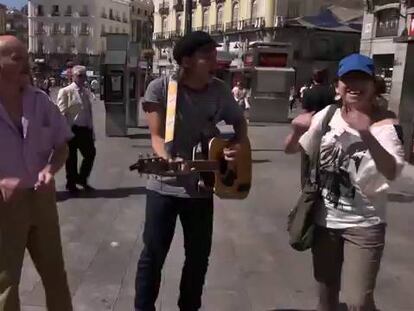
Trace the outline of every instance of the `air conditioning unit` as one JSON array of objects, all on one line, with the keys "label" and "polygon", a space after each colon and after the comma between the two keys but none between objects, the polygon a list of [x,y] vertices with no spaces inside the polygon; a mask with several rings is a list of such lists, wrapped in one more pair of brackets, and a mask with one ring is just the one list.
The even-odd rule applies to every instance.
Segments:
[{"label": "air conditioning unit", "polygon": [[284,27],[285,25],[285,17],[283,16],[275,16],[274,28],[275,27],[279,28],[280,27]]}]

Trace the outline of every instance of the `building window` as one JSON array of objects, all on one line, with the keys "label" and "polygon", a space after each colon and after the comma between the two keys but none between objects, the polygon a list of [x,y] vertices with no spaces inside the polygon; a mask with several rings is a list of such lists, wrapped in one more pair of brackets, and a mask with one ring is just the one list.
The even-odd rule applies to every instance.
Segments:
[{"label": "building window", "polygon": [[399,20],[399,16],[400,14],[399,9],[386,9],[378,12],[377,11],[377,15],[376,37],[382,37],[397,36],[398,34]]},{"label": "building window", "polygon": [[109,12],[109,17],[111,20],[115,20],[114,19],[113,9],[110,9]]},{"label": "building window", "polygon": [[192,13],[192,27],[194,30],[195,20],[195,16],[196,12],[193,8]]},{"label": "building window", "polygon": [[43,41],[39,40],[38,43],[38,50],[37,48],[38,53],[44,53],[44,45]]},{"label": "building window", "polygon": [[102,24],[101,27],[101,35],[104,35],[106,31],[105,24]]},{"label": "building window", "polygon": [[239,18],[239,5],[237,2],[233,4],[232,9],[232,20],[233,22],[237,22]]},{"label": "building window", "polygon": [[53,25],[52,32],[53,34],[57,34],[60,33],[60,27],[59,23],[54,23]]},{"label": "building window", "polygon": [[302,0],[290,0],[288,3],[288,10],[287,17],[290,18],[295,18],[300,16],[300,7],[301,3],[299,2]]},{"label": "building window", "polygon": [[202,21],[203,31],[207,31],[208,30],[209,22],[209,8],[204,8],[203,13],[203,19]]},{"label": "building window", "polygon": [[141,13],[141,11],[139,7],[137,10],[137,14],[140,15]]},{"label": "building window", "polygon": [[59,9],[59,5],[54,5],[53,4],[52,9],[51,15],[54,16],[60,16]]},{"label": "building window", "polygon": [[168,27],[168,23],[167,16],[163,16],[162,19],[161,31],[162,33],[167,32]]},{"label": "building window", "polygon": [[80,13],[81,14],[79,15],[84,17],[89,16],[89,14],[88,5],[83,5]]},{"label": "building window", "polygon": [[35,15],[40,16],[44,16],[44,9],[43,5],[38,5],[37,8],[37,14]]},{"label": "building window", "polygon": [[72,16],[72,6],[70,5],[68,5],[65,12],[65,16]]},{"label": "building window", "polygon": [[87,23],[82,23],[81,26],[80,34],[83,35],[88,35],[89,33],[89,28]]},{"label": "building window", "polygon": [[145,16],[149,15],[148,14],[147,10],[145,10],[144,13]]},{"label": "building window", "polygon": [[217,25],[222,25],[223,23],[223,5],[219,5],[221,6],[218,6],[217,11]]},{"label": "building window", "polygon": [[66,23],[65,26],[65,34],[71,34],[72,30],[72,28],[71,23]]},{"label": "building window", "polygon": [[177,33],[181,33],[182,29],[182,15],[180,14],[177,15],[176,25],[176,29]]},{"label": "building window", "polygon": [[251,17],[252,19],[256,19],[257,17],[257,8],[258,10],[257,3],[258,1],[256,0],[252,0],[251,7]]},{"label": "building window", "polygon": [[39,34],[45,33],[44,32],[44,26],[43,22],[38,22],[37,25],[37,31],[35,31]]}]

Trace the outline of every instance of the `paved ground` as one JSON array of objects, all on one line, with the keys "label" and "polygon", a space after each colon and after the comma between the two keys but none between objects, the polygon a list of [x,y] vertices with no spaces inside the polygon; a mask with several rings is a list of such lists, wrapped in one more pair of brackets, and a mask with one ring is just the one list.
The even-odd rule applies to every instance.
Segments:
[{"label": "paved ground", "polygon": [[[214,311],[276,311],[313,310],[316,300],[309,253],[296,253],[287,246],[286,215],[298,196],[299,162],[297,157],[284,155],[282,151],[283,140],[288,130],[287,125],[251,125],[250,132],[253,147],[254,169],[254,186],[248,199],[244,201],[216,201],[213,251],[205,289],[203,310]],[[68,199],[64,191],[58,193],[64,251],[75,310],[82,311],[133,311],[134,281],[137,259],[142,247],[141,236],[144,217],[144,186],[147,181],[128,171],[128,165],[134,161],[138,152],[149,151],[148,133],[144,130],[133,130],[128,138],[104,138],[103,120],[104,112],[102,104],[97,104],[95,108],[98,155],[91,182],[98,190],[92,197]],[[378,307],[383,311],[414,311],[413,287],[414,283],[414,197],[394,193],[389,210],[389,228],[385,256],[379,277],[376,295]],[[177,226],[177,232],[164,270],[162,288],[158,303],[159,309],[164,311],[177,310],[176,303],[181,266],[183,261],[183,246],[181,226]],[[28,256],[25,261],[21,287],[21,298],[24,311],[43,311],[45,306],[43,288]],[[63,173],[58,178],[58,188],[62,190],[64,184]]]}]

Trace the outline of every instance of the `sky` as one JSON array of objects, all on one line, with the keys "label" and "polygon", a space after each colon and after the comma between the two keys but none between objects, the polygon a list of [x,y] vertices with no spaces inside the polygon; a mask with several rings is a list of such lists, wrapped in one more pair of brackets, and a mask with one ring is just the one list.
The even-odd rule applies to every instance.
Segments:
[{"label": "sky", "polygon": [[9,7],[16,7],[20,9],[23,5],[27,3],[27,0],[0,0],[0,3],[3,4],[4,4]]}]

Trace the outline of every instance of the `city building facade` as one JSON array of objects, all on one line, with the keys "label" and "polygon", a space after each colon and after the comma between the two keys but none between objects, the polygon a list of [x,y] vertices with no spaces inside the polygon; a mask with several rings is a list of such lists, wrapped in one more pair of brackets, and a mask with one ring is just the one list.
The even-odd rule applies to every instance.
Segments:
[{"label": "city building facade", "polygon": [[130,5],[130,0],[73,0],[69,2],[65,0],[30,0],[28,5],[29,25],[29,53],[36,59],[46,61],[53,69],[58,69],[68,60],[73,60],[93,68],[98,68],[101,55],[106,49],[105,34],[110,33],[119,33],[130,34],[131,30]]},{"label": "city building facade", "polygon": [[[302,16],[314,16],[336,1],[316,0],[281,0],[277,1],[271,0],[194,0],[192,4],[192,30],[203,30],[208,32],[221,44],[219,57],[234,58],[231,66],[243,66],[242,55],[250,45],[256,42],[270,42],[274,41],[289,42],[293,44],[295,59],[302,59],[299,71],[305,66],[305,60],[327,58],[328,61],[337,61],[337,59],[350,51],[359,50],[360,33],[331,33],[304,27],[288,27],[288,22]],[[155,56],[154,61],[154,69],[155,73],[161,73],[171,68],[172,50],[175,41],[184,34],[185,16],[185,0],[155,0],[154,33],[153,39]],[[311,69],[305,68],[306,74],[299,74],[298,84],[306,80]],[[319,51],[326,56],[313,55]],[[360,15],[364,14],[361,7]]]},{"label": "city building facade", "polygon": [[5,34],[6,30],[6,17],[7,7],[5,5],[1,4],[0,5],[0,34]]},{"label": "city building facade", "polygon": [[154,6],[152,0],[131,0],[131,42],[140,42],[143,49],[150,49],[151,47],[153,27],[153,20]]},{"label": "city building facade", "polygon": [[20,40],[26,44],[28,44],[28,17],[25,9],[19,10],[14,8],[7,10],[6,15],[6,28],[5,33],[8,34],[13,35],[20,39]]}]

